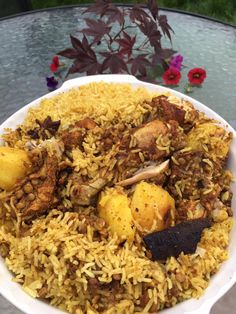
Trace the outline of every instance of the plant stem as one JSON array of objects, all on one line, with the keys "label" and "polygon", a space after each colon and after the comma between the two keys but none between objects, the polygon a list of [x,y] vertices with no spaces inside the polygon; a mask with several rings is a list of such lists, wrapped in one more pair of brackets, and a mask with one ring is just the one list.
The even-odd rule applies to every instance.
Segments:
[{"label": "plant stem", "polygon": [[148,38],[142,42],[139,47],[136,48],[136,50],[140,51],[141,49],[142,51],[149,42],[149,39]]}]

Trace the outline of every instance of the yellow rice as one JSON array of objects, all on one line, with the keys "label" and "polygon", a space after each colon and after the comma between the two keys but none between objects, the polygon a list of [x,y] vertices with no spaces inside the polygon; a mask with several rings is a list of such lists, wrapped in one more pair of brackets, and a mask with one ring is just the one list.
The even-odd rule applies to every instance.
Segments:
[{"label": "yellow rice", "polygon": [[[54,209],[47,216],[36,219],[28,235],[20,238],[15,237],[3,224],[0,230],[0,243],[9,243],[9,254],[5,260],[7,266],[15,275],[14,280],[22,285],[25,292],[35,298],[42,297],[48,300],[54,306],[74,314],[91,313],[98,313],[96,309],[98,304],[105,302],[109,296],[106,290],[100,292],[105,296],[94,303],[88,297],[88,279],[97,276],[100,282],[110,284],[114,275],[119,276],[124,291],[116,301],[115,306],[112,302],[104,314],[152,313],[152,307],[157,311],[173,306],[177,303],[186,299],[200,297],[208,285],[211,275],[217,272],[220,266],[228,257],[227,248],[229,241],[229,235],[233,222],[231,217],[222,222],[214,224],[211,228],[204,231],[201,241],[195,254],[187,255],[182,254],[177,258],[171,257],[164,263],[152,261],[146,257],[145,247],[140,248],[141,239],[136,234],[136,241],[132,244],[125,243],[122,248],[114,235],[101,242],[93,241],[93,228],[89,227],[86,234],[78,233],[77,229],[83,222],[78,219],[78,214],[68,212],[64,214]],[[93,83],[41,101],[40,105],[35,108],[30,109],[22,128],[27,130],[33,127],[36,119],[43,121],[47,116],[51,116],[52,120],[61,120],[61,129],[85,117],[91,118],[104,127],[115,125],[121,120],[138,127],[141,123],[145,112],[149,109],[149,105],[144,103],[151,100],[154,95],[141,88],[134,90],[128,85],[122,85],[102,83]],[[77,149],[73,151],[74,164],[76,171],[90,168],[91,175],[95,175],[97,162],[112,163],[113,154],[112,150],[105,160],[91,159],[90,151],[94,151],[93,135],[87,146],[86,155]],[[145,293],[148,297],[148,301],[143,309],[140,305],[140,300]],[[21,141],[17,142],[15,146],[22,146],[26,141],[23,136]],[[181,187],[177,184],[176,189],[181,196]],[[139,159],[143,160],[142,152]],[[172,97],[172,101],[179,101]],[[147,283],[149,288],[145,291]],[[192,148],[184,148],[185,151]]]}]

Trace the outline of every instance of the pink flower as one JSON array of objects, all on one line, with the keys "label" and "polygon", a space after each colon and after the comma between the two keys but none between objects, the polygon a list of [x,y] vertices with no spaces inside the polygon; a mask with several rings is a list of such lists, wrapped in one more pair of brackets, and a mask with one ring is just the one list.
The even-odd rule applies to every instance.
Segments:
[{"label": "pink flower", "polygon": [[174,68],[180,71],[182,66],[183,58],[183,56],[179,54],[180,55],[177,55],[173,57],[172,58],[169,65],[172,68]]}]

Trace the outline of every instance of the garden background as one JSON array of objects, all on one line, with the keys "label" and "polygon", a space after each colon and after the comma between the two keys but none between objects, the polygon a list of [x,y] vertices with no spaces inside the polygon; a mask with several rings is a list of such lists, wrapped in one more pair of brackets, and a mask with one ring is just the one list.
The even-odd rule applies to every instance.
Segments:
[{"label": "garden background", "polygon": [[[236,0],[158,0],[157,2],[160,7],[172,8],[200,14],[208,16],[236,25]],[[58,6],[76,4],[83,4],[88,3],[94,1],[88,0],[0,0],[0,16],[5,16],[9,15],[30,9],[39,9]],[[120,0],[113,2],[126,3],[126,4],[133,3],[142,3],[145,1],[137,0]]]}]

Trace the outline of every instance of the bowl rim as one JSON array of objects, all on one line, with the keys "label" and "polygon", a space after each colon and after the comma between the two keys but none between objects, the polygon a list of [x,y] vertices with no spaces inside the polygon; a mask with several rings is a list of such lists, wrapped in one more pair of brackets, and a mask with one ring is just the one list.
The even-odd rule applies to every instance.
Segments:
[{"label": "bowl rim", "polygon": [[[58,89],[50,93],[44,95],[36,99],[13,114],[0,125],[0,134],[4,132],[4,128],[9,127],[13,128],[23,121],[26,114],[30,108],[36,106],[44,99],[50,98],[62,92],[65,92],[74,87],[78,87],[94,82],[104,82],[122,84],[128,83],[135,87],[143,87],[153,91],[168,92],[182,99],[189,101],[201,111],[220,122],[229,131],[233,133],[234,142],[234,146],[232,150],[236,152],[236,132],[223,118],[210,108],[193,98],[176,91],[169,88],[144,82],[137,79],[134,76],[122,74],[107,74],[105,75],[96,75],[72,79],[67,81]],[[232,263],[230,264],[231,256],[227,261],[223,263],[214,278],[214,284],[211,276],[209,285],[204,292],[204,294],[198,300],[194,299],[187,300],[176,305],[169,309],[162,310],[163,313],[170,314],[187,313],[185,314],[209,313],[211,308],[233,285],[236,281],[236,270]],[[11,282],[10,283],[0,279],[0,293],[9,301],[19,309],[27,314],[32,314],[32,307],[34,307],[38,307],[39,311],[35,308],[34,309],[34,314],[41,314],[43,310],[45,314],[59,314],[64,312],[38,299],[34,299],[27,295],[19,284]],[[9,281],[12,276],[6,266],[2,257],[0,260],[0,278],[8,272],[7,277]],[[223,285],[221,281],[225,277],[219,276],[217,281],[217,275],[222,272],[227,270],[227,277],[228,279]],[[213,283],[216,287],[210,296],[207,296],[209,288]],[[236,155],[232,163],[234,164],[236,169]],[[236,261],[236,252],[233,256],[234,264]],[[0,141],[0,145],[4,142]],[[19,288],[22,292],[20,294]]]}]

